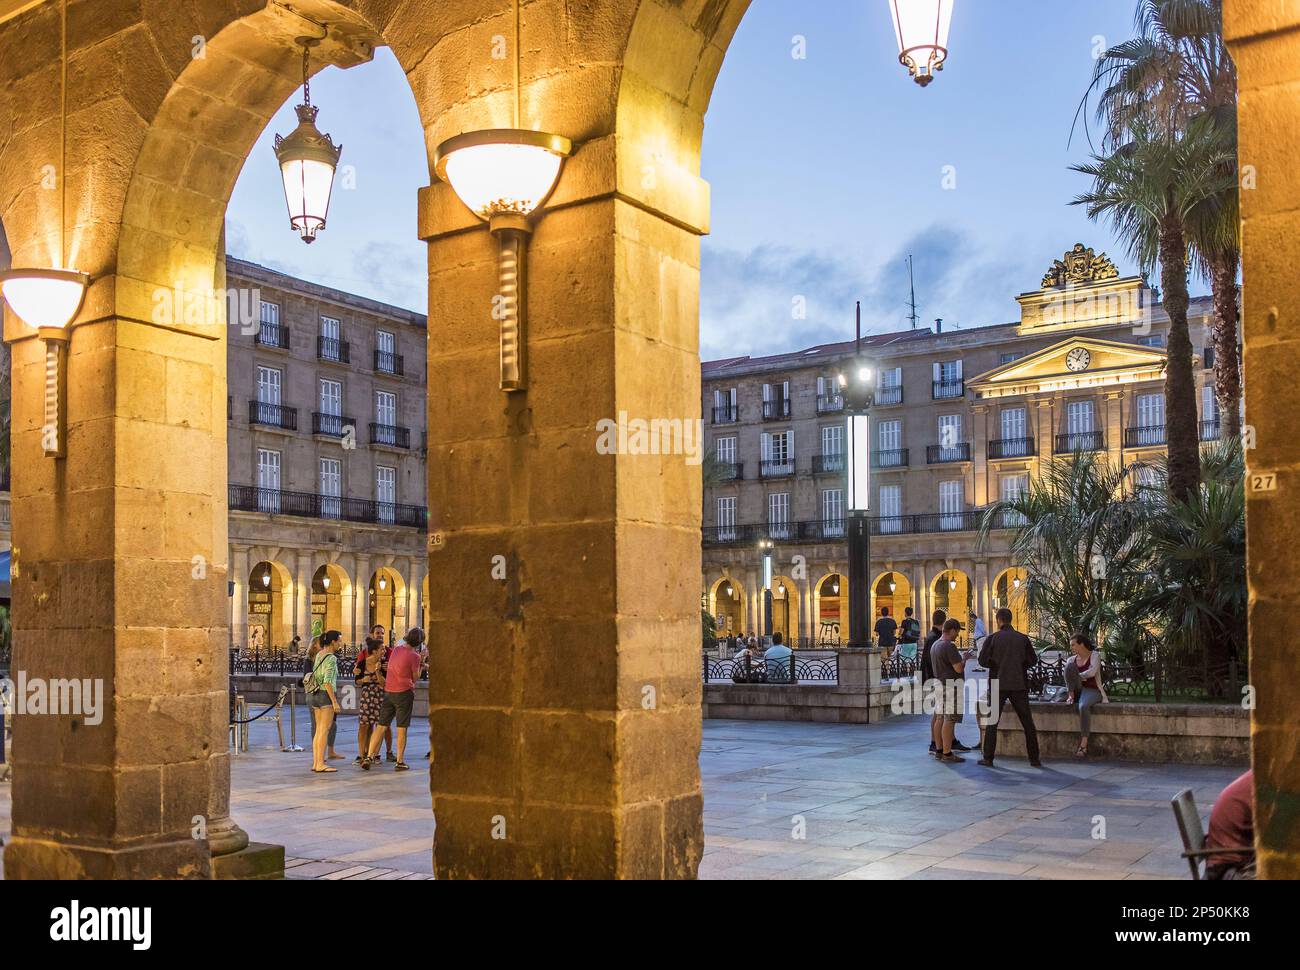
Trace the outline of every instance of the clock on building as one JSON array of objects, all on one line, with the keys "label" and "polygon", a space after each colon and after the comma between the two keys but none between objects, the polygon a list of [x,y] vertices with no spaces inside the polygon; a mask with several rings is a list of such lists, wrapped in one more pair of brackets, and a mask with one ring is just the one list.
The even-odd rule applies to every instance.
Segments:
[{"label": "clock on building", "polygon": [[1086,370],[1091,362],[1091,356],[1090,351],[1085,348],[1080,347],[1071,350],[1067,356],[1066,361],[1067,366],[1071,371],[1078,372]]}]

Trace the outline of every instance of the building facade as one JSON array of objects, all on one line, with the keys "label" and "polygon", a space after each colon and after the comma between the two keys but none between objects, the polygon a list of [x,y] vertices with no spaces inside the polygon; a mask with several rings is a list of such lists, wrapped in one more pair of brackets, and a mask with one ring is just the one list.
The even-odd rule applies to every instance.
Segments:
[{"label": "building facade", "polygon": [[[1121,278],[1109,259],[1079,245],[1054,262],[1038,289],[1020,295],[1021,319],[1016,323],[945,333],[944,326],[864,337],[865,352],[876,368],[878,389],[872,415],[871,549],[872,617],[885,605],[896,618],[911,606],[923,623],[935,608],[966,621],[970,609],[984,617],[1005,604],[1025,628],[1024,575],[1010,556],[1008,529],[996,529],[982,546],[977,535],[984,507],[1022,492],[1046,464],[1081,450],[1103,453],[1115,463],[1157,458],[1165,449],[1164,374],[1168,317],[1141,277]],[[725,632],[761,632],[764,627],[764,544],[772,543],[772,629],[805,646],[849,642],[845,482],[845,414],[837,376],[855,352],[851,341],[773,356],[709,361],[703,365],[704,412],[713,471],[706,483],[703,516],[703,604]],[[1214,388],[1210,300],[1193,299],[1189,319],[1197,376],[1202,441],[1218,439],[1219,420]]]},{"label": "building facade", "polygon": [[425,431],[426,317],[416,313],[290,277],[239,259],[227,259],[227,289],[242,318],[230,327],[228,362],[229,551],[232,645],[246,649],[287,647],[296,635],[305,643],[324,629],[339,629],[347,643],[357,643],[375,622],[400,635],[411,625],[426,625],[423,608],[427,598]]}]

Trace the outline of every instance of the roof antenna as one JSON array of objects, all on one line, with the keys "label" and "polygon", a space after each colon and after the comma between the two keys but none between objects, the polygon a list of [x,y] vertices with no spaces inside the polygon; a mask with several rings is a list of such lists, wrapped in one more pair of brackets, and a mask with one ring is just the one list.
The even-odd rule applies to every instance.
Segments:
[{"label": "roof antenna", "polygon": [[915,292],[913,269],[913,256],[909,254],[907,261],[909,270],[910,302],[910,306],[911,312],[909,316],[911,323],[911,330],[917,330],[919,316],[918,316]]},{"label": "roof antenna", "polygon": [[855,354],[861,355],[861,342],[862,338],[861,331],[861,302],[857,300],[856,307],[856,333]]}]

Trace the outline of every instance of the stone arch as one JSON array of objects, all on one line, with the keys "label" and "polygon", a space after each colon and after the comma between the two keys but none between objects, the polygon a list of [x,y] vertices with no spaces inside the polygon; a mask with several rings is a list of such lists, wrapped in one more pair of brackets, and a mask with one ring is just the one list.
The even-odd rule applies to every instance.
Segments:
[{"label": "stone arch", "polygon": [[388,630],[390,640],[395,641],[403,636],[411,624],[407,611],[406,581],[399,570],[392,566],[380,566],[374,570],[368,584],[367,601],[367,630],[378,624]]},{"label": "stone arch", "polygon": [[[1023,567],[1008,567],[1000,572],[992,582],[993,610],[1004,607],[1011,609],[1013,616],[1013,627],[1022,632],[1030,633],[1030,615],[1028,607],[1028,573]],[[991,631],[996,625],[991,619],[987,622]]]},{"label": "stone arch", "polygon": [[356,643],[353,627],[353,603],[354,589],[352,579],[343,567],[336,561],[319,565],[315,570],[311,580],[311,606],[310,635],[314,637],[327,630],[338,630],[343,634],[344,643]]},{"label": "stone arch", "polygon": [[802,599],[797,583],[787,575],[774,575],[772,582],[772,609],[773,613],[772,632],[782,634],[784,642],[789,646],[794,647],[800,634],[802,613]]},{"label": "stone arch", "polygon": [[974,583],[968,573],[960,569],[948,567],[936,574],[931,584],[932,610],[943,610],[949,619],[958,619],[963,625],[963,637],[969,636],[969,611],[974,608]]},{"label": "stone arch", "polygon": [[[743,584],[735,578],[724,575],[713,582],[709,588],[708,609],[717,621],[720,635],[730,634],[743,635],[745,631],[745,592]],[[726,594],[729,588],[732,595]]]},{"label": "stone arch", "polygon": [[259,560],[250,569],[247,585],[248,639],[246,646],[249,651],[259,649],[263,652],[270,650],[289,649],[293,634],[294,610],[294,585],[291,572],[282,562],[272,558]]},{"label": "stone arch", "polygon": [[817,580],[813,590],[813,635],[816,645],[840,645],[849,643],[849,593],[848,578],[846,574],[832,570]]},{"label": "stone arch", "polygon": [[889,569],[878,574],[872,585],[872,600],[871,615],[875,617],[879,616],[881,607],[888,607],[892,618],[900,625],[906,608],[912,604],[912,589],[910,580],[907,574],[896,570]]}]

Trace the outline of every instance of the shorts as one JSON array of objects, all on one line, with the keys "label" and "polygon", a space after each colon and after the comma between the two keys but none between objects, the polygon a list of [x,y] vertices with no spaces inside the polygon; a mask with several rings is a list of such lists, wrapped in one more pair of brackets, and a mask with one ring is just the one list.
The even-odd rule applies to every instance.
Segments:
[{"label": "shorts", "polygon": [[308,695],[309,701],[309,706],[313,708],[328,708],[332,706],[329,694],[323,686]]},{"label": "shorts", "polygon": [[414,702],[414,689],[396,693],[386,691],[378,714],[377,723],[385,728],[396,718],[396,726],[403,729],[408,728],[411,719]]},{"label": "shorts", "polygon": [[941,689],[936,692],[936,705],[935,714],[952,723],[959,723],[962,718],[964,703],[963,679],[957,678],[943,682]]}]

